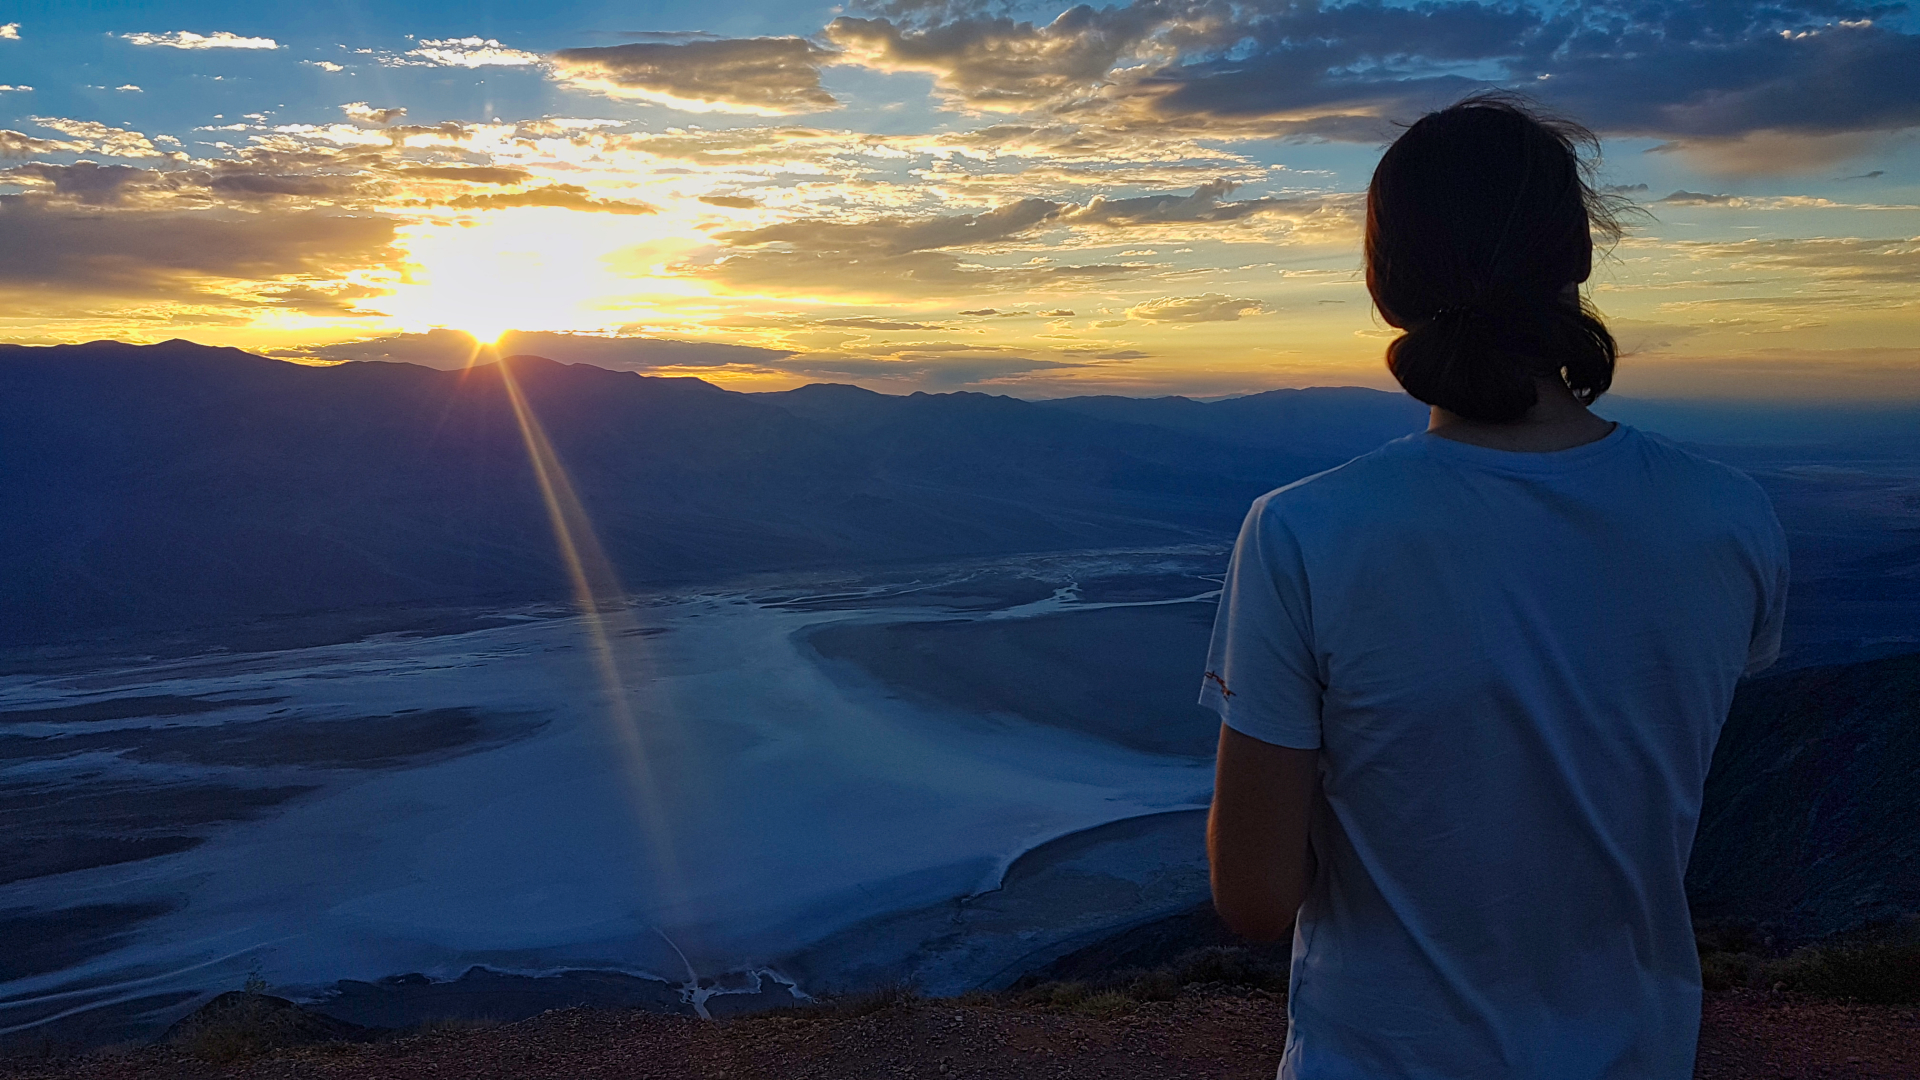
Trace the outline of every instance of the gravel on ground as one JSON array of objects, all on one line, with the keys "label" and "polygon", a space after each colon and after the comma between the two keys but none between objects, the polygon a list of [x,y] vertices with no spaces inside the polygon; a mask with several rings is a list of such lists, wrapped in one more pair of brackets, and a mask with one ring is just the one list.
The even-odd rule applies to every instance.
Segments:
[{"label": "gravel on ground", "polygon": [[[995,1001],[931,999],[895,1004],[859,1016],[825,1012],[753,1016],[713,1022],[634,1011],[559,1009],[521,1022],[487,1027],[454,1026],[372,1043],[329,1043],[284,1049],[228,1064],[212,1064],[173,1047],[144,1047],[38,1064],[17,1059],[0,1065],[6,1080],[422,1080],[759,1080],[857,1080],[870,1077],[927,1080],[1165,1080],[1176,1078],[1263,1080],[1274,1075],[1285,1037],[1285,1000],[1264,992],[1188,990],[1175,1000],[1114,1006],[1106,1017]],[[1711,995],[1706,1003],[1697,1080],[1915,1080],[1920,1077],[1920,1007],[1865,1006],[1758,993]]]}]

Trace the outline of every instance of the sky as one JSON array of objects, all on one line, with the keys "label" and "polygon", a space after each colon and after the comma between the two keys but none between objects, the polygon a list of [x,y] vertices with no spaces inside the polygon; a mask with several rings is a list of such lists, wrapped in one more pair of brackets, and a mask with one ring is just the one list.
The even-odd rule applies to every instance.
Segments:
[{"label": "sky", "polygon": [[453,367],[472,358],[475,344],[755,390],[844,381],[888,392],[974,390],[1036,398],[1086,393],[1224,395],[1299,385],[1392,385],[1380,357],[1394,334],[1370,307],[1358,250],[1366,181],[1396,126],[1487,86],[1519,90],[1603,136],[1598,181],[1644,208],[1588,286],[1624,349],[1615,390],[1647,398],[1920,401],[1920,17],[1903,5],[1821,0],[1517,3],[1144,0],[1108,6],[915,0],[827,6],[766,0],[650,3],[152,3],[0,2],[0,340],[22,343],[183,338],[311,362],[382,358]]}]

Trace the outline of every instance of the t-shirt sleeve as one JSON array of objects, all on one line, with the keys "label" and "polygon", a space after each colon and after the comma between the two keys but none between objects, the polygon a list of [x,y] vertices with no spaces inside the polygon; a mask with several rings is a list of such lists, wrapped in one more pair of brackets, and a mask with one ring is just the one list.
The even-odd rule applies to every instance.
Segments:
[{"label": "t-shirt sleeve", "polygon": [[1315,749],[1321,746],[1321,710],[1324,686],[1313,642],[1310,600],[1301,548],[1291,531],[1268,511],[1265,498],[1255,504],[1242,527],[1225,580],[1213,632],[1199,703],[1217,712],[1228,727],[1267,743],[1298,749]]},{"label": "t-shirt sleeve", "polygon": [[1780,655],[1790,575],[1786,539],[1776,517],[1771,522],[1769,557],[1761,564],[1761,601],[1757,608],[1757,616],[1743,676],[1751,676],[1772,665]]}]

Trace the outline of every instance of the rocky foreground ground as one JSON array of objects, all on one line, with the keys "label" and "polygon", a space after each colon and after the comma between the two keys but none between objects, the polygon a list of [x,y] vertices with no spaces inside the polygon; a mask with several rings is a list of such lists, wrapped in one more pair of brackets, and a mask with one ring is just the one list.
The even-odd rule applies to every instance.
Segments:
[{"label": "rocky foreground ground", "polygon": [[[264,1080],[381,1078],[701,1080],[901,1078],[995,1080],[1261,1078],[1273,1076],[1285,1038],[1285,1000],[1267,991],[1190,986],[1168,1001],[1131,1002],[1093,997],[1064,1006],[990,998],[874,1001],[868,1005],[713,1021],[632,1011],[565,1009],[507,1025],[451,1027],[371,1042],[329,1042],[254,1053],[219,1041],[137,1048],[57,1061],[14,1060],[0,1071],[9,1080],[115,1080],[119,1078]],[[1845,1080],[1920,1079],[1920,1007],[1859,1005],[1743,990],[1708,996],[1696,1080]]]}]

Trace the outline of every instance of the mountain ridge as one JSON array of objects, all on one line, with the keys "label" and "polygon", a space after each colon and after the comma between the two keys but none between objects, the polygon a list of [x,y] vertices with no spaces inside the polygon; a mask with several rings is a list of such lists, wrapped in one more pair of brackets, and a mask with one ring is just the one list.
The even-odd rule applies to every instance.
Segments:
[{"label": "mountain ridge", "polygon": [[[0,346],[0,555],[14,569],[0,585],[0,644],[47,642],[110,631],[388,604],[502,602],[566,598],[568,586],[499,364],[450,371],[379,360],[312,366],[178,340],[151,345]],[[621,579],[630,587],[774,570],[837,567],[1125,545],[1226,541],[1254,496],[1372,448],[1374,428],[1417,410],[1406,398],[1363,390],[1377,418],[1340,440],[1344,418],[1298,426],[1297,438],[1258,434],[1259,417],[1238,416],[1216,436],[1002,396],[969,393],[892,396],[826,383],[778,393],[737,393],[691,377],[662,377],[522,356],[505,361],[563,464]]]}]

